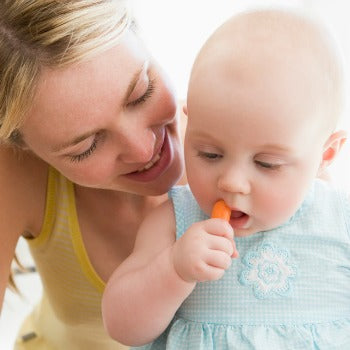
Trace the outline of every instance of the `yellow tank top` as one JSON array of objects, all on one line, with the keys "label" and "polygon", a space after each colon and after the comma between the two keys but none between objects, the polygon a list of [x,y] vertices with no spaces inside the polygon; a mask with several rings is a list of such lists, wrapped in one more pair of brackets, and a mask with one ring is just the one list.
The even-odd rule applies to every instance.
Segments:
[{"label": "yellow tank top", "polygon": [[83,243],[77,217],[74,192],[74,185],[55,170],[50,167],[48,180],[45,216],[42,231],[36,239],[27,239],[29,247],[42,281],[43,287],[43,295],[41,301],[25,321],[21,329],[14,350],[124,350],[128,348],[121,345],[110,339],[103,327],[101,312],[101,298],[105,284],[95,271],[90,262]]}]

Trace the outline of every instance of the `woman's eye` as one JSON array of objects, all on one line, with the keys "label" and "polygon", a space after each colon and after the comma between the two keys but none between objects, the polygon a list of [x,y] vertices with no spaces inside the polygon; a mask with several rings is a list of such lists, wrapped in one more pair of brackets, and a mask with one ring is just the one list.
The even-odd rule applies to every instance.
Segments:
[{"label": "woman's eye", "polygon": [[153,93],[155,88],[154,85],[154,79],[150,79],[149,82],[147,89],[143,95],[136,99],[128,103],[127,102],[127,106],[136,106],[143,103],[152,96]]},{"label": "woman's eye", "polygon": [[73,162],[79,162],[89,157],[96,149],[99,138],[100,137],[96,136],[93,141],[90,147],[85,151],[79,154],[69,156],[70,160]]},{"label": "woman's eye", "polygon": [[221,159],[222,157],[222,155],[214,153],[198,151],[198,155],[201,159],[202,158],[210,160],[214,160]]},{"label": "woman's eye", "polygon": [[255,163],[260,167],[266,169],[272,170],[276,170],[280,168],[281,166],[281,164],[275,164],[261,161],[257,161],[256,159]]}]

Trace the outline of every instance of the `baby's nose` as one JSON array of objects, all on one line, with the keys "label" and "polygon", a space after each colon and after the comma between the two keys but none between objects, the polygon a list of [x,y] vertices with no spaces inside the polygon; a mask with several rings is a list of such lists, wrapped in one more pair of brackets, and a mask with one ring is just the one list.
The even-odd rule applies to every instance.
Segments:
[{"label": "baby's nose", "polygon": [[230,170],[221,175],[218,181],[218,189],[224,192],[235,193],[246,194],[250,194],[250,183],[248,178],[243,170],[234,169],[230,169]]}]

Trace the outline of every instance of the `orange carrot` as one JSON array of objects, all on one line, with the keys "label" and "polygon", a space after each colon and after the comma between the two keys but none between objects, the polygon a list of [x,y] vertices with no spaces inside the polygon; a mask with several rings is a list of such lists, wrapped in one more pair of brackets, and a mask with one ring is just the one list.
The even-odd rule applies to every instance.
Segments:
[{"label": "orange carrot", "polygon": [[214,218],[221,218],[229,222],[231,214],[231,210],[226,204],[224,201],[225,200],[218,200],[214,205],[212,210],[211,217]]}]

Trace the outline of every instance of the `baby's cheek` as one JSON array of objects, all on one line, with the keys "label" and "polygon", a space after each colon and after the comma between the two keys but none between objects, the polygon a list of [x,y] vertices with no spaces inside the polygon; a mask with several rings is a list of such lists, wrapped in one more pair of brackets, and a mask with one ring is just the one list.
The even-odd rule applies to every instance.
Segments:
[{"label": "baby's cheek", "polygon": [[289,219],[293,215],[300,205],[299,202],[298,196],[296,196],[291,193],[287,195],[282,195],[276,194],[272,196],[270,192],[270,198],[266,201],[264,205],[266,216],[266,220],[275,227],[283,223]]}]

